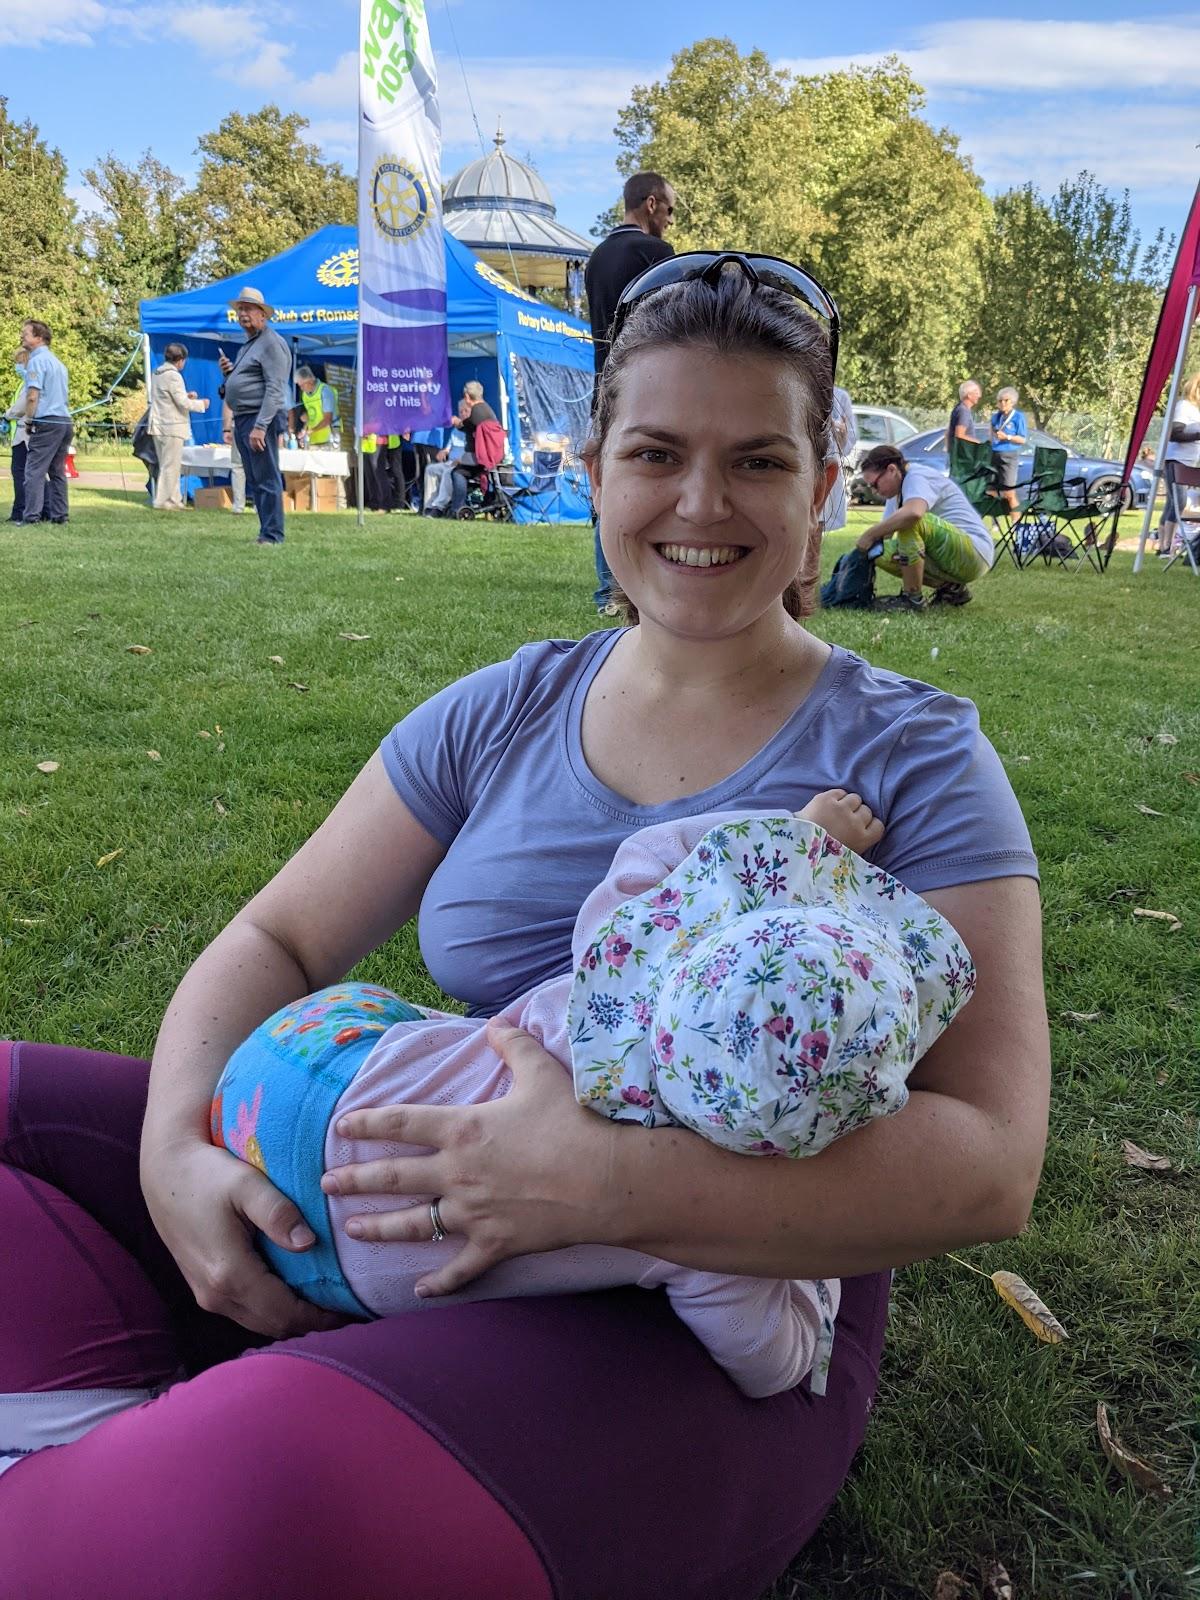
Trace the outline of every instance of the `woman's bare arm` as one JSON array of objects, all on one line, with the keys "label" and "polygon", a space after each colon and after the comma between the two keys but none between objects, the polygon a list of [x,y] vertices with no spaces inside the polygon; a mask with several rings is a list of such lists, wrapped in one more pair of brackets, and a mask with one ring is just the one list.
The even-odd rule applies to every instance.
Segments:
[{"label": "woman's bare arm", "polygon": [[[513,1091],[502,1101],[470,1108],[403,1107],[357,1112],[347,1119],[353,1135],[432,1146],[434,1154],[348,1166],[326,1176],[326,1186],[346,1192],[438,1193],[445,1227],[467,1239],[461,1256],[428,1280],[429,1293],[448,1293],[507,1255],[591,1241],[628,1246],[698,1269],[780,1277],[844,1276],[895,1266],[966,1244],[1010,1236],[1025,1226],[1040,1174],[1048,1115],[1049,1051],[1042,989],[1038,893],[1032,879],[1012,878],[931,893],[927,898],[952,921],[977,962],[977,994],[914,1071],[909,1105],[806,1160],[766,1160],[725,1152],[687,1131],[610,1123],[575,1105],[567,1075],[532,1039],[508,1029],[495,1037],[516,1076]],[[427,1239],[428,1215],[420,1209],[362,1217],[363,1238]]]},{"label": "woman's bare arm", "polygon": [[273,1011],[304,994],[338,981],[364,956],[383,943],[415,913],[425,887],[445,850],[415,819],[397,795],[376,752],[315,833],[203,951],[185,975],[167,1009],[155,1048],[147,1123],[156,1133],[207,1133],[208,1105],[215,1082],[233,1048]]},{"label": "woman's bare arm", "polygon": [[259,1227],[283,1248],[303,1248],[314,1242],[297,1209],[257,1170],[210,1146],[209,1107],[216,1082],[232,1050],[269,1014],[301,995],[339,980],[361,957],[382,943],[411,917],[444,850],[400,801],[376,752],[319,829],[195,960],[171,1000],[156,1042],[142,1142],[142,1183],[151,1216],[203,1307],[228,1315],[256,1330],[277,1335],[317,1325],[320,1315],[297,1300],[249,1248],[246,1231]]}]

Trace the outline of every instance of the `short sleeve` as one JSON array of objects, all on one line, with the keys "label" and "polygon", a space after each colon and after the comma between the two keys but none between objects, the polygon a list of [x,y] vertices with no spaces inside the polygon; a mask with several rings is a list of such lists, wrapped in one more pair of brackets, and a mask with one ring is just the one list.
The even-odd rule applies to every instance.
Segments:
[{"label": "short sleeve", "polygon": [[971,702],[940,693],[904,722],[886,763],[881,786],[886,834],[871,858],[913,891],[923,893],[940,888],[1008,876],[1038,877],[1038,866],[1024,818],[997,753],[980,730],[977,711]]},{"label": "short sleeve", "polygon": [[570,641],[549,641],[521,649],[510,660],[486,667],[454,682],[412,710],[383,739],[380,750],[384,765],[397,792],[419,822],[448,849],[470,813],[522,717],[536,700],[537,686],[550,661],[572,646]]},{"label": "short sleeve", "polygon": [[1014,411],[1010,419],[1010,425],[1011,431],[1017,432],[1022,439],[1027,438],[1027,421],[1023,413]]},{"label": "short sleeve", "polygon": [[937,499],[937,485],[932,473],[925,467],[918,465],[909,468],[904,477],[901,493],[901,502],[905,504],[913,498],[921,498],[931,510]]}]

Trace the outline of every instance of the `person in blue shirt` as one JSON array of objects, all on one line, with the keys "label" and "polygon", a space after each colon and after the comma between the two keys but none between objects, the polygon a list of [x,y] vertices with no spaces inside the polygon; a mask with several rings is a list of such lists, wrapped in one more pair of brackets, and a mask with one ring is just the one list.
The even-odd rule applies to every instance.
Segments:
[{"label": "person in blue shirt", "polygon": [[997,408],[989,419],[993,448],[992,465],[997,487],[1012,516],[1018,514],[1018,499],[1016,491],[1021,451],[1026,447],[1028,432],[1026,418],[1022,412],[1016,409],[1019,393],[1014,387],[1004,387],[997,394]]},{"label": "person in blue shirt", "polygon": [[24,394],[26,439],[24,526],[41,522],[44,505],[52,523],[63,524],[68,520],[68,501],[65,462],[74,431],[69,412],[67,371],[62,362],[51,352],[52,333],[47,323],[31,318],[22,325],[21,343],[28,352]]}]

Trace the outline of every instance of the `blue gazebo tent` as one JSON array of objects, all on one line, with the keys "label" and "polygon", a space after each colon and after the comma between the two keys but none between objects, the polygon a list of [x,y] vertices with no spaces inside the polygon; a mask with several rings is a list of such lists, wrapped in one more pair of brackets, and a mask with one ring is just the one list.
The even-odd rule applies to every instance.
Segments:
[{"label": "blue gazebo tent", "polygon": [[[446,233],[447,297],[451,399],[456,400],[464,382],[477,378],[507,430],[518,484],[531,481],[537,450],[555,450],[561,441],[574,451],[587,433],[593,377],[593,348],[589,329],[583,323],[517,288]],[[357,229],[330,225],[271,259],[235,276],[193,290],[141,303],[140,325],[150,342],[153,365],[159,365],[166,344],[176,339],[188,345],[187,386],[213,401],[207,414],[193,417],[194,438],[202,444],[221,440],[218,351],[232,352],[243,336],[228,302],[242,286],[254,285],[274,308],[273,327],[292,343],[297,362],[355,364],[358,316]],[[582,494],[563,494],[555,520],[586,520],[589,514]]]}]

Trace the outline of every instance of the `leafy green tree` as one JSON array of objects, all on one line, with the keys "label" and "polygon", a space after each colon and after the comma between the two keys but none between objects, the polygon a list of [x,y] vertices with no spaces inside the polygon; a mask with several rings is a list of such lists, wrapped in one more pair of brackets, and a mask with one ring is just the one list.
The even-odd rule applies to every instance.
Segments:
[{"label": "leafy green tree", "polygon": [[676,54],[665,81],[634,89],[629,105],[620,112],[616,134],[620,150],[617,169],[626,177],[639,170],[657,170],[669,179],[680,197],[671,239],[678,251],[703,247],[748,248],[805,255],[822,220],[810,202],[804,184],[790,176],[804,165],[795,156],[810,140],[804,110],[795,103],[788,74],[773,68],[762,50],[742,56],[730,39],[703,39]]},{"label": "leafy green tree", "polygon": [[15,123],[9,118],[6,99],[0,97],[0,300],[0,370],[7,370],[23,321],[31,317],[47,322],[53,330],[53,349],[69,368],[72,405],[78,405],[97,394],[99,372],[90,336],[104,306],[82,247],[82,233],[74,204],[67,193],[67,166],[60,153],[43,142],[33,122]]},{"label": "leafy green tree", "polygon": [[762,50],[742,55],[730,40],[710,38],[677,53],[664,81],[635,90],[616,127],[622,175],[646,168],[662,172],[679,192],[679,205],[671,240],[679,250],[709,246],[756,249],[797,260],[818,272],[838,299],[844,318],[845,376],[862,400],[924,399],[940,403],[964,362],[962,323],[979,283],[978,253],[989,213],[977,178],[947,131],[935,132],[921,117],[924,93],[899,60],[817,76],[797,76],[773,66]]},{"label": "leafy green tree", "polygon": [[199,243],[189,265],[189,276],[195,284],[234,274],[290,247],[325,224],[354,222],[356,211],[356,184],[337,162],[326,162],[315,144],[301,137],[309,122],[297,113],[286,114],[269,104],[253,114],[232,113],[197,143],[202,159],[194,188],[183,200],[181,211]]},{"label": "leafy green tree", "polygon": [[1037,426],[1047,427],[1059,411],[1101,409],[1110,415],[1110,430],[1133,404],[1141,368],[1151,337],[1170,252],[1161,237],[1145,251],[1132,221],[1128,193],[1117,199],[1083,171],[1045,200],[1031,183],[996,198],[994,235],[980,255],[983,290],[971,343],[973,361],[984,386],[1013,383]]},{"label": "leafy green tree", "polygon": [[981,284],[979,257],[990,231],[990,208],[975,174],[957,153],[957,140],[945,130],[937,131],[915,116],[898,120],[873,147],[870,158],[830,194],[829,207],[838,225],[824,245],[822,267],[839,300],[845,323],[844,382],[856,399],[934,405],[942,403],[961,379],[965,361],[965,333],[977,305]]},{"label": "leafy green tree", "polygon": [[147,151],[136,164],[127,165],[110,153],[84,172],[85,180],[98,199],[102,209],[84,218],[83,230],[95,275],[107,299],[106,313],[95,332],[104,375],[110,383],[116,376],[139,334],[139,302],[185,288],[187,263],[195,245],[193,226],[180,208],[185,182]]}]

